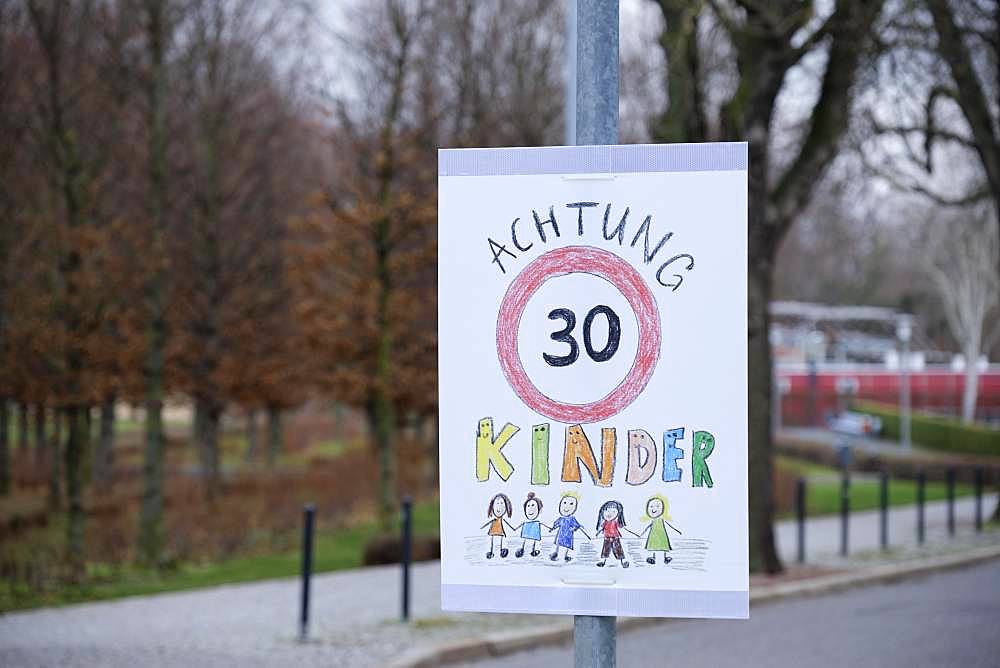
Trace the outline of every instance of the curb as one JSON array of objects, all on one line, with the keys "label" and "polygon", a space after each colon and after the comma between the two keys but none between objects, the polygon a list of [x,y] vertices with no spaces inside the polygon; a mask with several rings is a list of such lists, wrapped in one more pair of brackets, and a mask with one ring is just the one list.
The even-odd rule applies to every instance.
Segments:
[{"label": "curb", "polygon": [[[976,564],[1000,557],[1000,544],[968,550],[957,554],[913,560],[901,563],[880,565],[853,572],[833,574],[783,583],[760,586],[751,590],[750,599],[752,604],[770,603],[792,598],[812,596],[845,590],[865,585],[885,584],[909,578]],[[499,632],[408,651],[390,664],[391,668],[424,668],[507,655],[523,650],[566,643],[572,639],[573,627],[571,623],[562,622],[534,629]],[[638,628],[667,621],[659,618],[622,618],[616,626],[622,630]]]}]

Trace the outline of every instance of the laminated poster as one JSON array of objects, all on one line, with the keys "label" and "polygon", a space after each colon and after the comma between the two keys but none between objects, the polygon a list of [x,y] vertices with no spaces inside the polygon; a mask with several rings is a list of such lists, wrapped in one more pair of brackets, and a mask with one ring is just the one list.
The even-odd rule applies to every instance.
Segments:
[{"label": "laminated poster", "polygon": [[445,610],[670,617],[748,617],[748,537],[747,252],[748,164],[746,143],[685,144],[440,150],[439,155],[439,323],[442,606]]}]

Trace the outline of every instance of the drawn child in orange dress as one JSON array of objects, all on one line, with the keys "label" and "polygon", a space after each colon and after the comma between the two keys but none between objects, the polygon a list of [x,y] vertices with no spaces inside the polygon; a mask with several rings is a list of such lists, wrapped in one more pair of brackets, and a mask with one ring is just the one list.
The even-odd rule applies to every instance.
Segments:
[{"label": "drawn child in orange dress", "polygon": [[504,518],[512,518],[512,504],[508,496],[502,493],[498,493],[491,500],[487,509],[487,515],[489,519],[480,529],[489,527],[488,532],[490,539],[490,549],[486,554],[487,559],[492,559],[494,555],[494,546],[498,541],[500,557],[505,558],[509,552],[508,548],[504,547],[504,539],[506,535],[504,524],[512,530],[516,529]]}]

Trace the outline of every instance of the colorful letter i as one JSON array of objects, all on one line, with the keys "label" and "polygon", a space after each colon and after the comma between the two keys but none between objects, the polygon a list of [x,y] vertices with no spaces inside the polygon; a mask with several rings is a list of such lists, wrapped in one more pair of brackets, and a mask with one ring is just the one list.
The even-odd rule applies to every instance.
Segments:
[{"label": "colorful letter i", "polygon": [[550,426],[548,422],[543,424],[534,425],[532,429],[532,464],[531,483],[538,485],[545,485],[549,484],[549,442]]}]

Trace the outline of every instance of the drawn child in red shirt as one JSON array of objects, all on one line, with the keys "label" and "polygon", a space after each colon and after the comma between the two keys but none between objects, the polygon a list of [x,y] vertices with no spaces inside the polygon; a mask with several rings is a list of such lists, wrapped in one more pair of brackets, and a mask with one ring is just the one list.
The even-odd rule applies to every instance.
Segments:
[{"label": "drawn child in red shirt", "polygon": [[599,567],[605,566],[607,557],[613,552],[615,558],[619,559],[623,568],[628,568],[630,563],[626,560],[621,541],[621,530],[637,535],[626,527],[622,503],[616,500],[610,500],[603,504],[598,513],[596,531],[604,536],[603,548],[601,554],[602,560],[595,564]]}]

